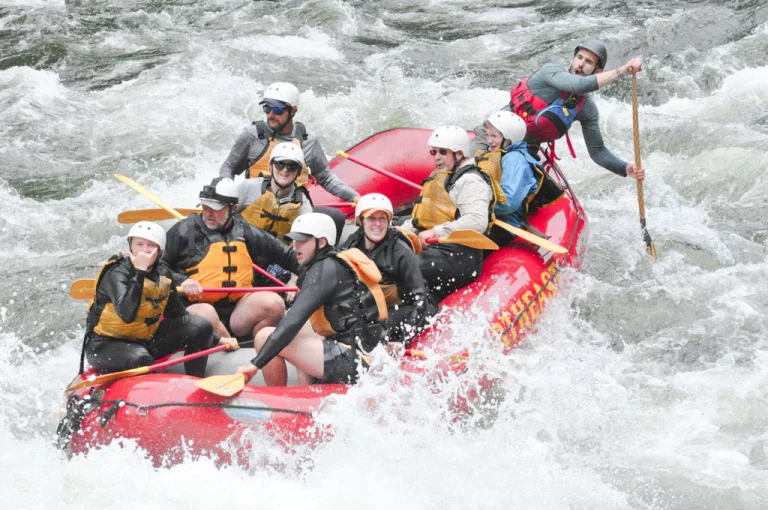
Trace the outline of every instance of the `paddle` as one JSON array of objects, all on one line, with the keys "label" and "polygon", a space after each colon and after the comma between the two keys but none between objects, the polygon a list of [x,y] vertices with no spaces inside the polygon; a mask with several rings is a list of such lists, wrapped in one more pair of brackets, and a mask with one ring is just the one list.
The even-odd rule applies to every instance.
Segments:
[{"label": "paddle", "polygon": [[[175,215],[164,209],[140,209],[138,210],[130,210],[119,213],[117,219],[120,224],[133,224],[142,221],[162,221],[176,218]],[[317,204],[317,206],[321,206],[338,208],[345,207],[353,207],[353,204],[348,202],[335,202],[337,203]],[[199,209],[193,209],[175,208],[174,210],[185,216],[193,214],[198,214],[202,211]]]},{"label": "paddle", "polygon": [[161,370],[170,366],[189,361],[218,352],[229,349],[230,345],[218,345],[218,346],[175,359],[156,364],[94,377],[83,380],[71,385],[65,390],[66,392],[85,387],[109,383],[119,379],[138,376],[144,374]]},{"label": "paddle", "polygon": [[496,219],[493,224],[510,232],[511,233],[547,250],[559,254],[564,254],[568,252],[566,248],[525,230],[514,226],[500,220]]},{"label": "paddle", "polygon": [[[629,70],[632,74],[632,101],[633,123],[634,150],[635,164],[637,168],[641,168],[641,158],[640,143],[639,126],[638,103],[637,96],[636,73],[634,69],[630,68]],[[652,260],[656,261],[656,250],[646,226],[645,212],[643,190],[643,182],[637,179],[637,190],[639,213],[642,235],[647,247],[647,250]]]},{"label": "paddle", "polygon": [[213,376],[198,380],[196,384],[197,387],[211,393],[225,397],[229,397],[242,391],[245,385],[245,375],[241,373],[235,374]]},{"label": "paddle", "polygon": [[[139,210],[130,210],[119,213],[117,219],[120,224],[132,224],[141,221],[162,221],[176,218],[177,217],[164,209],[141,209]],[[184,216],[201,213],[201,209],[184,209],[180,208],[174,210]]]},{"label": "paddle", "polygon": [[421,185],[414,183],[406,179],[388,171],[375,167],[354,157],[343,151],[336,151],[337,155],[380,174],[391,178],[415,189],[421,191],[422,187]]},{"label": "paddle", "polygon": [[114,175],[117,179],[126,184],[138,192],[146,197],[157,205],[165,210],[178,220],[182,220],[185,216],[177,211],[151,192],[133,180],[120,174],[115,173]]},{"label": "paddle", "polygon": [[[119,174],[113,174],[117,179],[131,187],[149,199],[162,208],[162,210],[156,210],[158,209],[128,211],[119,215],[117,220],[122,223],[119,216],[125,215],[129,217],[137,222],[142,220],[153,221],[147,217],[139,217],[141,212],[149,212],[150,215],[163,213],[169,215],[158,219],[170,219],[174,218],[182,221],[186,215],[201,212],[197,209],[185,209],[177,210],[171,207],[161,199],[139,184],[131,179]],[[271,275],[254,263],[252,266],[255,270],[281,286],[285,287],[285,284]],[[70,295],[77,299],[88,299],[91,297],[86,297],[80,298],[73,295],[71,290]]]},{"label": "paddle", "polygon": [[[284,285],[280,287],[231,287],[203,288],[203,293],[242,293],[265,292],[299,292],[298,287],[289,287]],[[75,299],[92,299],[95,291],[94,287],[95,283],[95,279],[81,279],[74,281],[70,289],[70,296]],[[180,285],[176,290],[180,293],[185,293]]]},{"label": "paddle", "polygon": [[[558,254],[567,253],[567,249],[561,246],[555,244],[541,237],[497,219],[494,224],[536,245]],[[422,186],[407,180],[397,175],[364,162],[350,155],[343,151],[337,151],[337,155],[380,174],[394,179],[415,189],[421,191]]]},{"label": "paddle", "polygon": [[477,249],[488,250],[498,250],[499,248],[497,244],[479,232],[472,230],[455,230],[446,237],[434,238],[430,238],[426,240],[426,244],[457,244]]},{"label": "paddle", "polygon": [[[238,393],[244,389],[245,383],[245,375],[241,373],[225,375],[213,376],[198,380],[196,386],[205,391],[224,397],[230,397]],[[427,354],[421,350],[409,349],[404,352],[410,356],[421,359],[428,359]],[[462,355],[445,355],[451,363],[464,363],[468,360],[468,356]]]}]

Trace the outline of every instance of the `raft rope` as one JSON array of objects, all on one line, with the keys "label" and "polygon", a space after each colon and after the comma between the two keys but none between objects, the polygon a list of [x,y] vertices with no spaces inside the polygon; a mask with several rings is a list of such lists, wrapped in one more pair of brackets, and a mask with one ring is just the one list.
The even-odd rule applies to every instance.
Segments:
[{"label": "raft rope", "polygon": [[150,410],[168,407],[211,408],[258,411],[267,411],[312,417],[312,412],[274,407],[207,403],[171,402],[152,404],[139,404],[121,399],[115,400],[105,400],[93,398],[93,390],[86,399],[77,395],[71,396],[67,403],[65,416],[57,427],[57,446],[63,450],[67,450],[72,436],[76,432],[80,430],[83,418],[98,408],[99,424],[103,429],[122,407],[132,407],[136,409],[137,416],[148,416]]}]

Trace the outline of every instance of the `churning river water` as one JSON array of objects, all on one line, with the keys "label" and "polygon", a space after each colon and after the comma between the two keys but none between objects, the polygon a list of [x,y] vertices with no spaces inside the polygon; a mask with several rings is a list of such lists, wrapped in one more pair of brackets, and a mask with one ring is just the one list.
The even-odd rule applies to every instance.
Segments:
[{"label": "churning river water", "polygon": [[[768,8],[763,0],[630,2],[582,0],[284,1],[216,0],[0,0],[0,470],[0,507],[17,509],[320,508],[760,509],[768,507],[768,174]],[[264,444],[270,463],[249,473],[200,460],[158,471],[138,450],[114,446],[70,461],[52,445],[63,389],[76,372],[87,304],[70,300],[66,289],[75,278],[91,278],[107,256],[124,248],[126,228],[115,221],[120,211],[151,207],[148,201],[111,177],[114,171],[130,176],[178,207],[193,207],[200,187],[214,176],[242,127],[258,117],[260,93],[272,81],[292,81],[302,92],[299,119],[318,132],[329,155],[381,130],[398,126],[431,127],[453,123],[470,129],[508,100],[508,88],[538,66],[549,61],[566,64],[576,42],[587,37],[603,38],[610,50],[608,68],[639,54],[647,66],[638,79],[647,218],[660,260],[650,263],[639,229],[635,183],[602,170],[589,160],[577,126],[573,131],[577,160],[561,147],[562,167],[589,214],[590,238],[582,269],[565,271],[558,295],[521,347],[506,358],[489,341],[476,354],[485,369],[500,377],[503,397],[493,421],[466,427],[450,427],[441,404],[415,389],[410,402],[388,401],[384,387],[371,377],[319,417],[333,423],[337,435],[329,444],[296,458]],[[631,86],[624,77],[596,95],[606,144],[621,158],[632,160]],[[363,403],[373,398],[381,403],[374,413]]]}]

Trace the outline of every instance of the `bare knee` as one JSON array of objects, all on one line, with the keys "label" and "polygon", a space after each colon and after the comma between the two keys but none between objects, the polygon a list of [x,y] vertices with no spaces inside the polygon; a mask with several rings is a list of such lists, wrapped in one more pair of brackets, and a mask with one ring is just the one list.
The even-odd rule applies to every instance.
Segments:
[{"label": "bare knee", "polygon": [[273,327],[264,328],[257,333],[254,339],[254,342],[256,350],[261,350],[270,334],[276,329]]},{"label": "bare knee", "polygon": [[212,324],[216,325],[219,321],[218,314],[213,306],[207,303],[199,303],[188,306],[187,311],[192,315],[202,317],[208,320]]},{"label": "bare knee", "polygon": [[270,293],[264,300],[263,311],[265,315],[264,319],[272,320],[276,322],[282,318],[285,312],[285,304],[281,296],[276,293]]}]

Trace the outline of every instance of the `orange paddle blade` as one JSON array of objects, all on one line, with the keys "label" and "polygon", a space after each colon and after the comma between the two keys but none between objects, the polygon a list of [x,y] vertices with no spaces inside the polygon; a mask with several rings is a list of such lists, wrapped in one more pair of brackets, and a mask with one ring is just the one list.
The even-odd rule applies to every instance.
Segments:
[{"label": "orange paddle blade", "polygon": [[490,239],[481,233],[474,230],[457,230],[445,237],[438,238],[438,242],[441,244],[457,244],[477,249],[488,250],[498,250],[499,246]]},{"label": "orange paddle blade", "polygon": [[[132,224],[141,221],[160,221],[173,219],[177,217],[164,209],[145,209],[141,210],[130,210],[119,213],[118,218],[118,222],[122,224]],[[201,209],[185,209],[177,208],[176,211],[182,215],[186,216],[194,214],[201,213]]]},{"label": "orange paddle blade", "polygon": [[197,387],[211,393],[225,397],[230,397],[242,391],[245,385],[245,375],[241,373],[235,374],[207,377],[196,382]]},{"label": "orange paddle blade", "polygon": [[516,227],[500,220],[496,219],[494,225],[498,226],[523,239],[527,240],[533,244],[544,248],[554,253],[561,254],[567,253],[568,251],[565,247],[555,244],[543,238],[525,230]]},{"label": "orange paddle blade", "polygon": [[80,381],[68,387],[65,391],[67,392],[81,388],[86,387],[108,383],[119,379],[137,376],[145,374],[149,372],[150,367],[147,366],[143,367],[139,367],[134,369],[102,375]]},{"label": "orange paddle blade", "polygon": [[95,279],[81,279],[73,282],[70,288],[70,296],[75,299],[84,300],[93,298],[95,291]]}]

